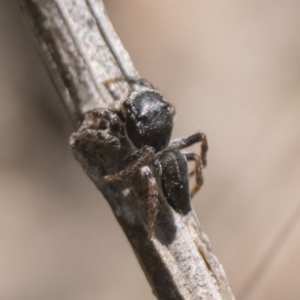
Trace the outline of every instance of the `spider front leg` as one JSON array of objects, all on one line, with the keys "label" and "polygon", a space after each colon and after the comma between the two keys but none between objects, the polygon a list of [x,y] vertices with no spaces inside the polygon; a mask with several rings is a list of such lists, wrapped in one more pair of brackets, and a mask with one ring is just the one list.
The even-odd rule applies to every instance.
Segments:
[{"label": "spider front leg", "polygon": [[194,134],[187,137],[177,139],[173,140],[167,148],[167,149],[171,150],[178,149],[182,149],[191,146],[196,143],[200,142],[201,144],[201,151],[200,155],[203,166],[204,168],[207,164],[207,157],[206,159],[208,148],[208,144],[207,139],[205,133],[204,133],[199,132]]},{"label": "spider front leg", "polygon": [[116,137],[111,135],[104,131],[97,129],[99,130],[91,129],[82,129],[72,135],[76,142],[88,142],[92,140],[97,140],[104,144],[105,144],[112,147],[116,149],[120,149],[121,145],[120,140]]},{"label": "spider front leg", "polygon": [[143,167],[142,172],[143,176],[147,179],[148,183],[148,224],[149,222],[148,233],[149,237],[151,240],[154,236],[154,227],[158,211],[158,187],[156,179],[151,170],[149,167]]},{"label": "spider front leg", "polygon": [[[94,125],[98,127],[99,129],[104,125],[108,125],[111,131],[116,133],[120,133],[122,132],[124,128],[124,124],[122,120],[118,117],[118,115],[110,110],[104,109],[98,109],[91,112],[90,113],[93,119],[93,121]],[[102,124],[104,120],[108,124]]]},{"label": "spider front leg", "polygon": [[131,162],[136,160],[136,162],[129,166],[127,168],[120,172],[115,174],[105,176],[105,180],[108,182],[118,181],[119,180],[123,180],[131,176],[138,170],[142,167],[150,164],[153,160],[155,155],[155,151],[152,147],[146,146],[141,149],[136,151],[129,156],[126,160]]},{"label": "spider front leg", "polygon": [[[74,141],[81,142],[99,141],[102,143],[112,147],[115,149],[120,149],[121,143],[118,137],[113,134],[120,133],[124,132],[124,124],[118,116],[113,112],[109,110],[103,109],[97,109],[87,113],[83,122],[81,126],[77,132],[72,135]],[[112,131],[112,134],[108,133]],[[108,131],[105,129],[109,129]]]},{"label": "spider front leg", "polygon": [[194,187],[191,192],[191,198],[199,191],[202,186],[204,181],[203,178],[203,172],[202,174],[203,165],[202,160],[199,155],[196,154],[191,152],[186,152],[188,153],[183,153],[187,160],[188,161],[195,161],[195,169],[196,179],[196,183]]}]

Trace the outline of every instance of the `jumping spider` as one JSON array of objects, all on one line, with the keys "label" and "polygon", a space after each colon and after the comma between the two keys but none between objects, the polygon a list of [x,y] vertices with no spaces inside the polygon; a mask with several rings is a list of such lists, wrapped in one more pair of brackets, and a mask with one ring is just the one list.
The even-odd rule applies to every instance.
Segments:
[{"label": "jumping spider", "polygon": [[[191,209],[190,200],[202,186],[203,182],[202,170],[206,165],[206,154],[208,150],[208,144],[205,134],[199,132],[184,138],[177,139],[170,142],[173,126],[173,121],[175,113],[174,107],[164,99],[160,93],[147,80],[140,78],[126,78],[109,79],[105,84],[109,89],[110,84],[120,81],[125,81],[131,84],[135,84],[145,87],[142,89],[131,93],[127,100],[123,101],[120,109],[114,113],[112,110],[99,110],[93,112],[94,116],[107,121],[112,132],[122,132],[135,150],[126,160],[129,166],[117,174],[104,176],[107,182],[111,182],[119,180],[123,180],[140,170],[148,182],[148,224],[149,236],[153,238],[155,220],[158,210],[158,185],[160,186],[167,201],[172,208],[177,212],[184,215],[188,213]],[[189,175],[196,174],[196,183],[190,194],[189,187],[189,177],[187,161],[195,161],[195,170]],[[180,152],[180,150],[199,142],[201,143],[201,155],[190,152]],[[147,166],[149,168],[141,168]]]}]

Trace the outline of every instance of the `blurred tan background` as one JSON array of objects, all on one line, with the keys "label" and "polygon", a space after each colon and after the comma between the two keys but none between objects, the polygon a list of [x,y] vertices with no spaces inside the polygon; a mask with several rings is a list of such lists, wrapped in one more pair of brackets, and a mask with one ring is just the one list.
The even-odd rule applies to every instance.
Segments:
[{"label": "blurred tan background", "polygon": [[[300,2],[295,0],[193,1],[166,0],[144,1],[106,0],[107,9],[113,23],[141,75],[151,80],[177,109],[174,137],[191,134],[200,128],[207,133],[210,145],[208,167],[205,171],[205,186],[192,202],[204,229],[209,236],[215,253],[223,264],[236,297],[240,300],[294,300],[299,299],[300,289],[300,98]],[[33,39],[13,0],[0,0],[0,9],[0,246],[0,299],[9,300],[154,299],[149,286],[129,246],[105,201],[75,161],[68,146],[68,139],[72,131],[72,125],[42,65]]]}]

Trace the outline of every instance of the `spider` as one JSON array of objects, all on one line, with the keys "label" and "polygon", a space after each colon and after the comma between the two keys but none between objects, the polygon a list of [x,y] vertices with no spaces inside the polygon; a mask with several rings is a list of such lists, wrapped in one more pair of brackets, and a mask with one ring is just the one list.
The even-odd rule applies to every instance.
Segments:
[{"label": "spider", "polygon": [[[111,131],[125,136],[135,151],[125,159],[129,166],[118,173],[105,176],[106,182],[112,182],[120,180],[124,180],[140,170],[148,183],[148,232],[151,239],[153,237],[155,221],[158,211],[158,188],[161,188],[166,199],[170,206],[178,213],[185,215],[191,210],[191,199],[201,187],[203,184],[203,179],[202,170],[207,164],[206,156],[208,149],[207,137],[204,133],[198,132],[189,136],[177,139],[170,142],[173,126],[173,121],[175,114],[175,108],[163,98],[163,96],[154,88],[150,82],[142,78],[125,77],[127,78],[117,78],[106,81],[105,84],[108,89],[111,84],[121,80],[131,84],[136,84],[143,87],[141,90],[132,92],[127,99],[123,101],[120,108],[114,110],[96,110],[92,112],[93,116],[101,120],[99,127],[100,128],[103,121],[107,122]],[[195,161],[195,170],[190,175],[196,174],[196,183],[190,194],[189,182],[188,161]],[[199,142],[201,145],[201,151],[200,155],[190,152],[181,152],[180,150]],[[99,138],[109,143],[113,142],[117,143],[115,136],[109,135],[104,136],[100,129],[97,134]]]}]

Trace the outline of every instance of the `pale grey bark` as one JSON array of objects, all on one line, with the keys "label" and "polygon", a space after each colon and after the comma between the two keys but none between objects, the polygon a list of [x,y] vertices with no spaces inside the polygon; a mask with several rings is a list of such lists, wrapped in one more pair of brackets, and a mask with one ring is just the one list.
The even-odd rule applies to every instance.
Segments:
[{"label": "pale grey bark", "polygon": [[[128,180],[110,185],[106,184],[103,179],[103,174],[111,174],[124,167],[124,158],[128,153],[128,148],[117,150],[94,139],[80,139],[80,130],[71,137],[71,145],[77,159],[108,201],[117,219],[128,239],[153,290],[158,299],[234,299],[222,266],[212,252],[207,236],[202,232],[198,219],[193,211],[188,216],[182,216],[174,212],[165,201],[163,197],[160,197],[159,213],[155,226],[155,239],[149,240],[147,233],[147,186],[139,174]],[[97,108],[106,108],[118,99],[125,99],[132,88],[122,81],[113,85],[113,97],[102,83],[108,79],[124,76],[138,76],[130,58],[113,29],[100,0],[16,0],[35,36],[45,63],[67,109],[78,129],[85,119],[83,127],[91,121],[85,117],[87,112]]]}]

